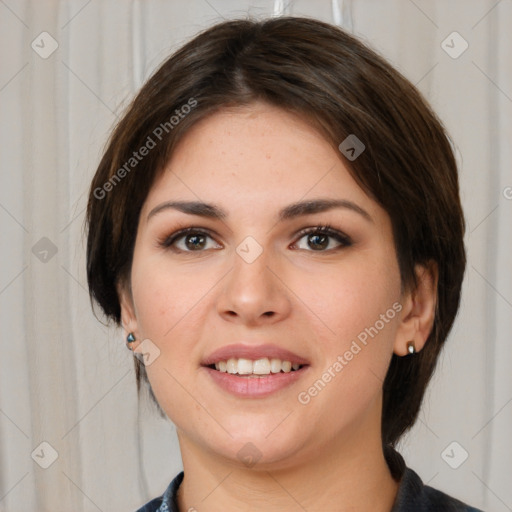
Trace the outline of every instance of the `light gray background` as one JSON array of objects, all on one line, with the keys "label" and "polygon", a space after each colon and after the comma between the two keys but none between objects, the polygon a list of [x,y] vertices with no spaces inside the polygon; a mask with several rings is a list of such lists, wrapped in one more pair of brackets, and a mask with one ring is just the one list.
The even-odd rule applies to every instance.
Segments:
[{"label": "light gray background", "polygon": [[[120,332],[102,326],[92,315],[86,288],[83,225],[88,186],[110,131],[129,100],[159,63],[199,30],[225,18],[286,14],[307,15],[344,26],[381,52],[424,93],[443,120],[453,138],[461,170],[461,193],[467,219],[468,264],[460,313],[427,394],[419,422],[399,446],[407,462],[429,484],[482,509],[498,512],[512,510],[512,340],[512,273],[511,269],[512,147],[512,1],[456,0],[389,0],[250,2],[217,0],[159,1],[82,0],[76,1],[0,0],[0,141],[0,217],[1,239],[0,293],[0,511],[129,511],[160,494],[182,466],[173,424],[158,418],[146,402],[137,405],[133,365]],[[443,49],[442,42],[456,30],[470,46],[456,59]],[[447,450],[453,465],[467,451],[468,459],[455,470],[450,467],[441,454],[455,440],[455,451]],[[41,32],[49,32],[59,46],[49,57],[51,40]],[[59,456],[46,470],[39,465],[51,462],[52,448]],[[458,50],[463,40],[447,41]]]}]

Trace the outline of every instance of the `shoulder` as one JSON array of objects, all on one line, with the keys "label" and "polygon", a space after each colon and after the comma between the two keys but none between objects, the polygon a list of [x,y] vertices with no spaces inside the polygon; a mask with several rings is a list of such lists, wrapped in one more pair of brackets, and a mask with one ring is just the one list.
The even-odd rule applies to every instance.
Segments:
[{"label": "shoulder", "polygon": [[408,467],[405,470],[401,480],[399,489],[392,512],[431,512],[435,511],[452,512],[484,512],[481,510],[470,506],[459,500],[429,486],[425,486],[418,474]]},{"label": "shoulder", "polygon": [[176,494],[184,476],[184,472],[182,471],[173,479],[163,494],[147,503],[137,510],[136,512],[179,512],[176,500]]},{"label": "shoulder", "polygon": [[161,496],[151,500],[151,501],[147,503],[137,510],[136,512],[157,512],[160,507],[161,506],[163,497]]}]

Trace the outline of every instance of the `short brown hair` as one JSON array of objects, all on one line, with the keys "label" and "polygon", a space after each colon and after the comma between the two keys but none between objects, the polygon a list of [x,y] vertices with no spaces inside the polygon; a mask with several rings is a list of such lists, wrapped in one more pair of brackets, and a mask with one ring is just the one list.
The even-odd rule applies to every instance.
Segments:
[{"label": "short brown hair", "polygon": [[[162,171],[178,141],[194,123],[223,108],[249,105],[255,101],[263,101],[300,115],[317,128],[336,150],[354,178],[367,194],[380,204],[390,216],[403,288],[415,285],[414,265],[436,261],[439,274],[436,312],[432,330],[423,349],[412,357],[393,356],[383,386],[382,440],[384,445],[394,445],[416,420],[427,385],[433,373],[439,353],[450,331],[458,309],[466,259],[463,240],[465,224],[459,196],[457,169],[449,139],[440,121],[414,86],[375,52],[340,28],[314,19],[295,17],[282,17],[262,20],[241,19],[222,22],[200,33],[165,61],[140,90],[113,132],[91,184],[86,220],[88,228],[87,253],[87,274],[91,298],[119,325],[120,306],[116,285],[129,280],[133,251],[141,208],[155,179]],[[351,133],[365,144],[365,149],[356,160],[347,159],[337,148]],[[141,381],[147,383],[152,398],[163,415],[149,385],[143,363],[134,357],[139,393]],[[139,160],[133,154],[150,141],[157,144]]]}]

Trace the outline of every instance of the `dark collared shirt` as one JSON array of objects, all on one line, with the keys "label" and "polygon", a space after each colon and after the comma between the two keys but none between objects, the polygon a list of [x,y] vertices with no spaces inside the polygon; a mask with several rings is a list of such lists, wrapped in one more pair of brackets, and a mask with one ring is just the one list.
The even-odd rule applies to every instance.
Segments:
[{"label": "dark collared shirt", "polygon": [[[388,446],[385,452],[386,460],[395,479],[400,481],[397,496],[391,512],[483,512],[482,510],[472,507],[431,487],[424,485],[418,474],[406,466],[404,460],[400,454]],[[162,496],[154,499],[135,512],[185,512],[179,510],[176,497],[178,489],[184,477],[183,470],[173,479]]]}]

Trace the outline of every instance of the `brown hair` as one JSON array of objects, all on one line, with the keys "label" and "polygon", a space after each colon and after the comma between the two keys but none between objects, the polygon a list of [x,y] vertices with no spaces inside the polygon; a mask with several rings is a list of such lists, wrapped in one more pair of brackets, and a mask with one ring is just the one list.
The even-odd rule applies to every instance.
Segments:
[{"label": "brown hair", "polygon": [[[87,273],[91,299],[96,301],[108,317],[120,324],[120,305],[115,285],[128,282],[140,211],[154,180],[162,171],[178,141],[193,124],[220,109],[245,105],[260,100],[298,114],[313,124],[336,149],[363,190],[383,207],[390,216],[403,288],[415,285],[414,265],[437,262],[439,272],[437,306],[433,328],[423,349],[410,358],[393,355],[383,386],[382,440],[384,445],[394,445],[416,420],[427,385],[433,373],[439,353],[451,328],[458,309],[466,260],[463,240],[465,224],[460,202],[456,164],[447,134],[439,120],[414,86],[371,49],[338,27],[313,19],[294,17],[281,17],[257,21],[248,19],[222,22],[200,33],[165,61],[142,88],[113,132],[91,184],[86,220],[88,228],[87,253]],[[355,134],[366,147],[357,159],[350,161],[337,148],[349,134]],[[143,364],[134,357],[138,393],[144,381],[161,414],[165,416],[152,393]]]}]

